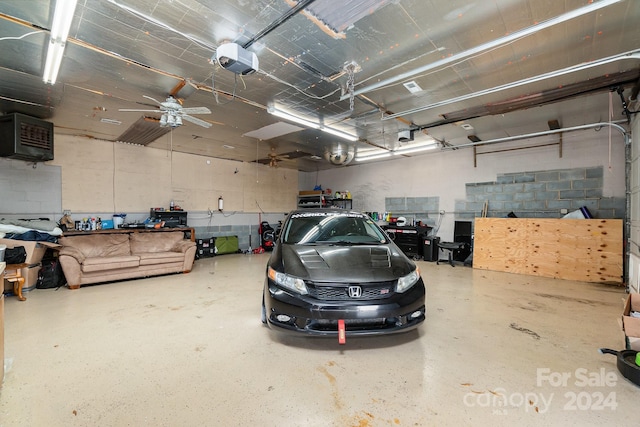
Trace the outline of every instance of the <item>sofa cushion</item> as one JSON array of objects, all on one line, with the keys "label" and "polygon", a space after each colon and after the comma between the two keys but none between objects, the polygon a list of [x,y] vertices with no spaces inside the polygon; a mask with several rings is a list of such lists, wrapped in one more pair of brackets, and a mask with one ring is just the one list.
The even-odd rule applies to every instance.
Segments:
[{"label": "sofa cushion", "polygon": [[184,240],[184,233],[181,231],[176,231],[174,232],[144,232],[132,233],[130,239],[131,249],[131,253],[134,254],[154,252],[167,252],[172,251],[176,243],[180,242]]},{"label": "sofa cushion", "polygon": [[137,256],[128,255],[124,256],[94,257],[87,257],[82,264],[81,268],[83,272],[92,272],[128,268],[134,268],[140,266],[140,258]]},{"label": "sofa cushion", "polygon": [[63,246],[72,246],[78,249],[87,257],[101,257],[131,255],[129,240],[128,234],[94,234],[90,235],[84,235],[60,237],[57,242]]},{"label": "sofa cushion", "polygon": [[148,252],[144,253],[135,253],[140,259],[140,265],[144,265],[163,264],[174,262],[183,262],[185,257],[183,253],[179,252]]}]

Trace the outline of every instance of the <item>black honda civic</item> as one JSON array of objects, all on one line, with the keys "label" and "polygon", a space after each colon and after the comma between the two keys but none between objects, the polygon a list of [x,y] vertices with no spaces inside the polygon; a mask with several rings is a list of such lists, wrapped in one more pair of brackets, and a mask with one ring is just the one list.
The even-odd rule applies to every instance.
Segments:
[{"label": "black honda civic", "polygon": [[303,209],[289,213],[277,238],[267,265],[262,307],[262,321],[272,329],[321,336],[337,336],[343,343],[346,336],[387,334],[407,331],[415,328],[425,320],[425,287],[418,268],[389,238],[383,230],[366,214],[342,209]]}]

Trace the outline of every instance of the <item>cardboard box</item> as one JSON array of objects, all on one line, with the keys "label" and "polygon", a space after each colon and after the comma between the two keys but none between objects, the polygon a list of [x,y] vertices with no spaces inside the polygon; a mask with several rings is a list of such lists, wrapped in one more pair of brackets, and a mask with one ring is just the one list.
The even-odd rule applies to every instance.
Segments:
[{"label": "cardboard box", "polygon": [[[55,243],[40,241],[30,241],[10,239],[0,239],[0,244],[4,244],[9,248],[13,248],[17,246],[24,246],[26,251],[26,259],[25,263],[32,265],[37,264],[41,262],[47,248],[57,248],[62,246]],[[6,251],[5,253],[5,259],[6,257]]]},{"label": "cardboard box", "polygon": [[299,193],[299,195],[303,196],[308,195],[322,195],[323,193],[323,191],[319,190],[300,190]]},{"label": "cardboard box", "polygon": [[[22,292],[28,292],[35,289],[37,282],[38,278],[38,274],[41,268],[41,264],[39,263],[21,269],[21,275],[25,278],[25,282],[22,289]],[[13,293],[13,283],[6,280],[4,280],[4,293]]]},{"label": "cardboard box", "polygon": [[626,348],[640,351],[640,318],[633,317],[629,314],[634,311],[640,312],[640,293],[630,293],[628,296],[624,307],[622,319],[623,323],[623,329],[625,336]]}]

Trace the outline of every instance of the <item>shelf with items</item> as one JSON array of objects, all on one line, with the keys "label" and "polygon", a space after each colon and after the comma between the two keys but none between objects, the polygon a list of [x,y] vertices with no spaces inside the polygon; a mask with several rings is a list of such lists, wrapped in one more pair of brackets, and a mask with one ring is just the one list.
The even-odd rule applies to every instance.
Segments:
[{"label": "shelf with items", "polygon": [[352,209],[352,199],[344,199],[330,198],[326,200],[328,208],[329,207],[335,207],[343,209]]},{"label": "shelf with items", "polygon": [[315,194],[302,194],[298,196],[297,200],[297,204],[298,208],[315,208],[326,207],[327,203],[325,196],[323,195],[321,191],[316,192],[312,192]]},{"label": "shelf with items", "polygon": [[297,200],[297,205],[299,209],[308,208],[331,208],[352,209],[352,199],[348,198],[334,198],[327,195],[320,191],[305,191],[298,195]]}]

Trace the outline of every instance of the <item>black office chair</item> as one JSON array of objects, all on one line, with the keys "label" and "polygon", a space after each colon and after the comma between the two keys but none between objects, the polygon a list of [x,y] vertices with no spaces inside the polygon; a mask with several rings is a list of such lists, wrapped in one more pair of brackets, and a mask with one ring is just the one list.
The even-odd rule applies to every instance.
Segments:
[{"label": "black office chair", "polygon": [[468,243],[464,242],[439,242],[438,245],[439,250],[441,249],[447,251],[448,259],[440,259],[439,254],[438,255],[437,266],[440,261],[446,261],[453,267],[455,266],[453,262],[455,256],[459,253],[468,250]]},{"label": "black office chair", "polygon": [[[438,256],[437,265],[441,261],[447,261],[453,268],[454,264],[453,261],[462,257],[463,260],[471,254],[472,230],[472,224],[468,221],[455,221],[454,228],[454,242],[438,242]],[[439,255],[440,249],[441,249],[447,252],[447,259],[440,259]]]}]

